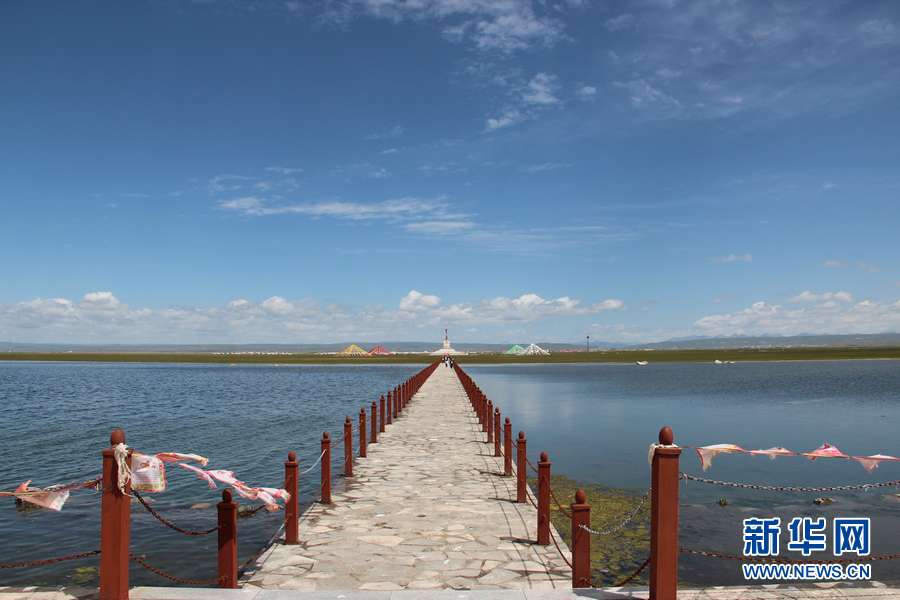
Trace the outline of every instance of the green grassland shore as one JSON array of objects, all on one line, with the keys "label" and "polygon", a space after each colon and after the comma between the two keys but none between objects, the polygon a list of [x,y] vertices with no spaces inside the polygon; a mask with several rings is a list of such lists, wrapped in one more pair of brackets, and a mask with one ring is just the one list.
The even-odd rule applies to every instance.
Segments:
[{"label": "green grassland shore", "polygon": [[[794,347],[786,348],[623,350],[580,352],[555,352],[547,356],[520,356],[497,353],[480,353],[454,357],[459,364],[532,364],[555,363],[630,363],[638,361],[659,362],[765,361],[818,360],[900,359],[900,347]],[[433,361],[437,358],[427,354],[407,353],[382,356],[363,356],[305,353],[251,353],[153,352],[79,352],[0,352],[0,360],[11,361],[128,362],[157,363],[281,364],[419,364]]]}]

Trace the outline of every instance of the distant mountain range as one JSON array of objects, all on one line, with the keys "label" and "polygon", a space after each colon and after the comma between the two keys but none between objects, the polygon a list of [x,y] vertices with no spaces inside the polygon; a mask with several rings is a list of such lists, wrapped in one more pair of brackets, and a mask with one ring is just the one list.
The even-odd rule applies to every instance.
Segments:
[{"label": "distant mountain range", "polygon": [[[698,338],[675,339],[647,344],[627,344],[591,340],[591,350],[618,349],[707,349],[752,348],[827,347],[863,347],[900,346],[900,333],[878,334],[822,335]],[[211,352],[248,353],[270,352],[285,353],[337,352],[347,346],[350,342],[322,344],[213,344],[191,345],[163,344],[68,344],[0,342],[0,352],[156,352],[201,353]],[[380,344],[393,351],[400,352],[422,352],[434,350],[440,345],[435,342],[404,342],[378,341],[357,344],[368,349]],[[503,352],[514,343],[460,343],[453,343],[457,349],[469,352]],[[536,342],[541,346],[552,351],[579,351],[585,349],[585,345],[550,342]]]}]

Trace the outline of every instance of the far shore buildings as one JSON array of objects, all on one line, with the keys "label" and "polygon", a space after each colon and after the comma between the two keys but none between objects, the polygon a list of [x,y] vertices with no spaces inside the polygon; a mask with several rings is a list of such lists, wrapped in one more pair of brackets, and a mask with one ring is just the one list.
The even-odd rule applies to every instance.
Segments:
[{"label": "far shore buildings", "polygon": [[451,346],[449,341],[447,329],[445,329],[445,334],[441,348],[434,351],[429,354],[435,356],[440,356],[465,355],[466,352],[456,350]]}]

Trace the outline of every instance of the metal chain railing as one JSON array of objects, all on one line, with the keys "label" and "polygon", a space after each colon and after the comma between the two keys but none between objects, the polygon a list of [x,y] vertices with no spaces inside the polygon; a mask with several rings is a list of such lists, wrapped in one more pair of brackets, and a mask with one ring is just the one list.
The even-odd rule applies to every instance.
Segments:
[{"label": "metal chain railing", "polygon": [[525,459],[526,463],[535,473],[539,473],[539,472],[538,468],[533,465],[526,455]]},{"label": "metal chain railing", "polygon": [[222,580],[221,576],[208,579],[196,579],[186,578],[174,575],[165,571],[146,562],[145,555],[139,555],[131,554],[130,559],[152,573],[176,583],[191,585],[210,585],[217,584]]},{"label": "metal chain railing", "polygon": [[602,530],[595,530],[583,524],[580,525],[581,528],[593,535],[598,536],[608,536],[618,532],[625,528],[640,512],[650,494],[650,489],[648,492],[642,496],[638,504],[632,512],[622,521],[618,524],[610,528]]},{"label": "metal chain railing", "polygon": [[547,486],[549,487],[550,495],[560,511],[567,517],[571,519],[573,514],[564,508],[564,507],[559,501],[555,495],[552,486]]},{"label": "metal chain railing", "polygon": [[769,485],[722,481],[699,477],[681,472],[680,479],[688,481],[694,481],[702,483],[727,487],[765,491],[797,493],[828,492],[836,492],[862,490],[867,491],[871,489],[890,487],[900,487],[900,480],[876,483],[823,487],[776,486]]},{"label": "metal chain railing", "polygon": [[261,511],[267,507],[266,505],[262,505],[250,510],[242,512],[239,510],[237,515],[238,519],[243,519],[250,518],[254,516]]},{"label": "metal chain railing", "polygon": [[569,568],[574,568],[570,560],[566,558],[565,554],[560,547],[557,540],[555,535],[553,534],[553,530],[551,527],[550,531],[550,535],[553,542],[560,555]]},{"label": "metal chain railing", "polygon": [[85,558],[101,554],[99,549],[91,551],[44,559],[29,560],[11,563],[0,563],[0,569],[9,569],[35,567],[58,563],[61,562]]},{"label": "metal chain railing", "polygon": [[317,459],[313,464],[313,465],[308,468],[300,473],[298,474],[300,475],[304,475],[310,472],[318,466],[324,456],[325,452],[324,449]]},{"label": "metal chain railing", "polygon": [[831,557],[819,559],[797,559],[793,558],[776,556],[768,557],[752,557],[730,554],[707,550],[699,550],[681,547],[678,549],[682,553],[712,558],[736,561],[749,562],[804,564],[842,563],[843,564],[876,561],[887,561],[900,559],[900,553],[863,556],[848,558],[839,558]]},{"label": "metal chain railing", "polygon": [[162,515],[147,503],[147,502],[138,491],[132,489],[132,494],[136,497],[141,505],[155,518],[161,523],[167,527],[173,530],[188,536],[202,536],[210,534],[218,530],[218,525],[206,530],[192,530],[184,529]]},{"label": "metal chain railing", "polygon": [[648,556],[646,560],[631,574],[624,579],[614,585],[614,587],[622,587],[626,585],[631,581],[642,573],[650,563],[652,557]]}]

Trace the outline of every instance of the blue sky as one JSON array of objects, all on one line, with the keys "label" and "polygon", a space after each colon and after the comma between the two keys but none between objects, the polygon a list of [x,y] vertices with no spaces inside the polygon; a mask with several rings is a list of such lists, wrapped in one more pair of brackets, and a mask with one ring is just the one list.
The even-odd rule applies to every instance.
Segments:
[{"label": "blue sky", "polygon": [[643,341],[698,335],[900,332],[900,169],[900,5],[890,2],[487,0],[362,0],[289,2],[155,0],[125,3],[4,2],[0,8],[0,279],[0,340],[96,342],[294,342],[437,339],[446,325],[457,339],[472,341]]}]

